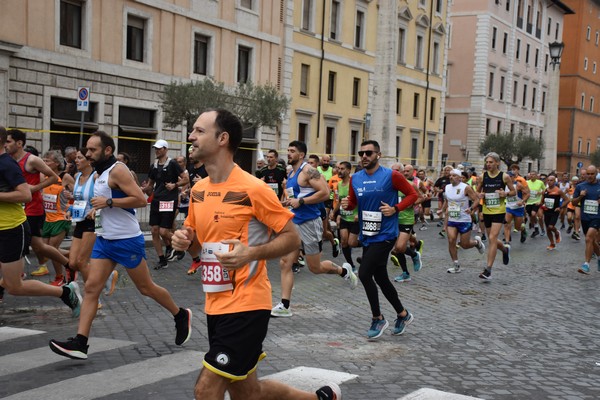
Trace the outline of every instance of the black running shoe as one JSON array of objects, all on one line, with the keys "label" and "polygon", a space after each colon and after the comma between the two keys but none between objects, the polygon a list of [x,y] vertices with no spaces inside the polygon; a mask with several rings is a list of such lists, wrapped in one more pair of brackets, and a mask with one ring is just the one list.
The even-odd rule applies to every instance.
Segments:
[{"label": "black running shoe", "polygon": [[192,313],[190,309],[179,309],[185,312],[179,317],[175,317],[176,331],[176,337],[175,341],[176,345],[182,345],[188,341],[191,335],[192,327]]},{"label": "black running shoe", "polygon": [[49,341],[49,346],[52,351],[57,354],[68,358],[82,360],[86,360],[89,346],[81,344],[76,338],[70,337],[64,342],[60,342],[53,339]]},{"label": "black running shoe", "polygon": [[174,254],[175,254],[175,258],[179,261],[183,259],[185,256],[185,252],[183,251],[175,251]]},{"label": "black running shoe", "polygon": [[316,392],[318,400],[341,400],[342,396],[341,390],[337,384],[333,383],[329,383],[329,384],[320,388]]},{"label": "black running shoe", "polygon": [[527,235],[525,230],[523,229],[522,228],[521,233],[520,242],[523,243],[526,241]]},{"label": "black running shoe", "polygon": [[339,239],[335,238],[334,239],[334,243],[332,247],[332,254],[334,258],[338,257],[340,252],[340,244]]},{"label": "black running shoe", "polygon": [[299,273],[300,271],[300,264],[296,263],[293,263],[292,268],[293,273]]},{"label": "black running shoe", "polygon": [[538,228],[535,228],[531,235],[531,238],[534,238],[540,234],[540,232]]},{"label": "black running shoe", "polygon": [[505,247],[505,251],[503,251],[503,263],[504,265],[508,265],[510,258],[510,250],[511,248],[509,244],[506,244]]},{"label": "black running shoe", "polygon": [[567,230],[567,234],[571,234],[572,230],[573,230],[573,226],[571,225],[570,224]]},{"label": "black running shoe", "polygon": [[479,274],[479,278],[483,279],[485,281],[489,281],[492,279],[490,271],[486,269],[485,268],[483,272]]},{"label": "black running shoe", "polygon": [[580,237],[578,233],[577,232],[573,232],[572,236],[571,234],[572,239],[579,241],[580,239]]},{"label": "black running shoe", "polygon": [[168,263],[165,259],[165,261],[160,261],[154,266],[154,270],[157,270],[164,269],[168,268]]}]

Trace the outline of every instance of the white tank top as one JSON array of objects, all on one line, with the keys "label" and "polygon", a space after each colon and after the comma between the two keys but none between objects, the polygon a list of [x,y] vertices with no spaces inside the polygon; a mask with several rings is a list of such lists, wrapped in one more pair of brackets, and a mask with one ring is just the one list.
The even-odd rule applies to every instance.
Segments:
[{"label": "white tank top", "polygon": [[[136,215],[136,211],[134,208],[106,207],[100,210],[101,226],[102,228],[100,232],[97,231],[97,235],[109,240],[124,239],[136,237],[142,234]],[[117,164],[121,164],[120,162],[116,162],[99,176],[96,181],[94,187],[94,196],[100,196],[108,198],[123,198],[128,196],[119,189],[113,189],[109,187],[108,183],[110,172]]]},{"label": "white tank top", "polygon": [[465,192],[465,190],[468,185],[462,182],[455,186],[451,184],[446,185],[445,190],[445,197],[448,202],[448,220],[454,222],[471,222],[472,220],[470,215],[465,212],[469,206],[469,199]]}]

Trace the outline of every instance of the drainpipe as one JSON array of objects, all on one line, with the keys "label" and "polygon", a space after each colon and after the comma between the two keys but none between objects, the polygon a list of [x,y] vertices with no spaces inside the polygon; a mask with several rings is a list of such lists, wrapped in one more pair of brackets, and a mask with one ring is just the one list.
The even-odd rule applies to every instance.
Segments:
[{"label": "drainpipe", "polygon": [[318,99],[317,122],[317,139],[320,137],[321,119],[322,95],[323,77],[323,68],[325,51],[324,50],[324,40],[325,18],[325,12],[326,0],[323,0],[322,30],[321,31],[321,53],[319,71],[319,87],[318,91],[319,95]]},{"label": "drainpipe", "polygon": [[425,149],[425,147],[427,136],[427,120],[428,106],[429,102],[428,100],[428,96],[430,85],[430,64],[431,52],[432,32],[434,0],[431,0],[430,9],[429,21],[430,25],[429,28],[429,36],[427,53],[426,74],[425,104],[424,108],[423,133],[423,138],[422,149]]}]

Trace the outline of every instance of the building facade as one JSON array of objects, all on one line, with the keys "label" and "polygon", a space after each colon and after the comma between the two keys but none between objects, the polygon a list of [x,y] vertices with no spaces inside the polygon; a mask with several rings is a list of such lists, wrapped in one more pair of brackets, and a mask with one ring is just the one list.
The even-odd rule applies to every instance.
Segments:
[{"label": "building facade", "polygon": [[558,124],[559,137],[558,142],[558,153],[557,170],[575,174],[579,173],[579,165],[588,165],[590,161],[590,153],[600,150],[600,106],[596,103],[600,98],[600,72],[598,68],[600,61],[600,0],[565,0],[566,4],[574,10],[576,14],[566,16],[564,38],[565,46],[560,67],[560,90]]},{"label": "building facade", "polygon": [[[81,114],[76,109],[77,87],[90,87],[90,109],[83,117],[84,132],[102,129],[115,137],[118,149],[132,154],[133,168],[145,173],[154,156],[150,146],[158,137],[171,142],[171,156],[186,153],[186,127],[168,127],[163,124],[162,97],[164,86],[174,81],[183,82],[212,78],[231,88],[240,82],[280,84],[281,74],[284,3],[279,0],[239,0],[225,1],[203,0],[47,0],[8,0],[3,2],[0,19],[0,124],[27,130],[29,142],[43,152],[53,146],[78,145]],[[256,148],[261,141],[271,144],[276,142],[276,132],[259,132],[246,133],[237,161],[248,169],[252,169]]]},{"label": "building facade", "polygon": [[444,136],[444,158],[449,163],[482,166],[483,160],[478,147],[488,134],[509,132],[543,138],[545,143],[544,158],[538,162],[526,161],[522,167],[526,172],[536,168],[548,172],[556,168],[556,154],[557,140],[555,119],[557,104],[552,108],[551,99],[558,98],[558,75],[550,64],[549,43],[562,40],[564,25],[564,16],[573,12],[564,2],[555,0],[498,0],[488,1],[466,0],[454,0],[450,16],[450,40],[448,62],[446,113],[446,122]]}]

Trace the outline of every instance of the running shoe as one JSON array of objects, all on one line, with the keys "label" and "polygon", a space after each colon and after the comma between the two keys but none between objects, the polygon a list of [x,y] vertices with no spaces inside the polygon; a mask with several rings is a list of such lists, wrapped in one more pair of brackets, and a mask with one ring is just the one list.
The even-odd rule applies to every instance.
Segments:
[{"label": "running shoe", "polygon": [[346,269],[346,275],[345,273],[344,279],[349,283],[351,290],[354,290],[357,286],[358,279],[356,275],[352,270],[352,266],[348,263],[343,263],[342,268]]},{"label": "running shoe", "polygon": [[174,251],[172,256],[169,260],[168,258],[167,261],[173,261],[177,260],[178,261],[182,260],[185,256],[185,252],[183,251]]},{"label": "running shoe", "polygon": [[297,262],[301,267],[305,266],[305,260],[303,256],[299,254]]},{"label": "running shoe", "polygon": [[327,385],[320,388],[316,391],[317,399],[320,400],[342,400],[342,395],[341,390],[337,384],[333,383],[328,383]]},{"label": "running shoe", "polygon": [[445,237],[445,233],[444,231],[440,231],[438,234],[441,238],[445,238],[446,236]]},{"label": "running shoe", "polygon": [[405,332],[406,327],[412,323],[414,319],[413,315],[409,312],[407,310],[407,315],[404,317],[398,317],[395,321],[395,325],[393,330],[392,335],[401,335]]},{"label": "running shoe", "polygon": [[395,277],[394,280],[396,282],[402,283],[411,281],[411,277],[408,272],[403,272],[402,274]]},{"label": "running shoe", "polygon": [[50,285],[59,287],[65,285],[65,279],[63,275],[56,275],[54,280],[48,283],[50,284]]},{"label": "running shoe", "polygon": [[535,228],[533,233],[531,234],[531,238],[534,238],[540,234],[540,232],[538,228]]},{"label": "running shoe", "polygon": [[119,274],[117,270],[113,270],[105,283],[105,290],[104,295],[109,296],[113,294],[118,280]]},{"label": "running shoe", "polygon": [[448,269],[447,270],[448,273],[453,273],[451,274],[460,273],[462,271],[460,266],[459,264],[455,264],[454,266]]},{"label": "running shoe", "polygon": [[367,333],[367,337],[372,340],[375,339],[379,338],[387,328],[389,325],[388,321],[384,318],[382,319],[373,319],[370,328]]},{"label": "running shoe", "polygon": [[424,242],[423,240],[419,240],[417,245],[415,249],[422,255],[423,255]]},{"label": "running shoe", "polygon": [[565,223],[562,223],[561,226],[561,228],[559,229],[564,230],[565,228]]},{"label": "running shoe", "polygon": [[196,261],[192,260],[192,263],[189,268],[187,272],[188,275],[192,275],[198,272],[198,271],[201,267],[201,263],[200,260]]},{"label": "running shoe", "polygon": [[174,317],[176,328],[176,332],[175,345],[182,345],[188,341],[191,336],[192,328],[192,313],[190,309],[186,309],[180,308],[180,312]]},{"label": "running shoe", "polygon": [[487,239],[486,235],[484,234],[486,233],[482,234],[481,239],[481,240],[485,242]]},{"label": "running shoe", "polygon": [[293,263],[292,268],[291,267],[292,271],[292,272],[296,274],[300,272],[300,264],[296,263]]},{"label": "running shoe", "polygon": [[167,247],[165,251],[165,257],[167,261],[172,261],[176,258],[175,257],[174,255],[175,251],[173,248],[169,247]]},{"label": "running shoe", "polygon": [[53,339],[49,341],[49,346],[52,351],[57,354],[66,357],[73,359],[84,360],[88,359],[87,354],[89,346],[83,344],[76,338],[70,337],[64,342],[57,341]]},{"label": "running shoe", "polygon": [[579,241],[580,239],[580,237],[578,233],[577,232],[573,232],[572,236],[571,234],[572,239]]},{"label": "running shoe", "polygon": [[416,250],[416,254],[413,258],[412,256],[413,266],[413,268],[415,272],[417,272],[421,269],[422,265],[421,254],[417,251]]},{"label": "running shoe", "polygon": [[437,227],[442,227],[444,225],[443,222],[444,221],[440,221],[437,223]]},{"label": "running shoe", "polygon": [[332,248],[332,254],[334,258],[335,258],[339,256],[340,250],[339,239],[335,238],[334,237],[334,242]]},{"label": "running shoe", "polygon": [[290,317],[293,315],[290,309],[285,307],[282,302],[281,302],[276,305],[276,306],[272,308],[271,312],[271,316],[276,317]]},{"label": "running shoe", "polygon": [[556,244],[559,244],[561,241],[561,236],[562,236],[560,232],[561,231],[556,231]]},{"label": "running shoe", "polygon": [[159,270],[168,268],[168,263],[166,259],[164,260],[166,261],[160,261],[154,266],[154,270]]},{"label": "running shoe", "polygon": [[70,268],[68,264],[64,266],[65,270],[65,273],[66,283],[69,283],[77,280],[77,271],[74,270]]},{"label": "running shoe", "polygon": [[549,244],[551,245],[547,246],[547,250],[551,251],[556,249],[556,245],[554,244]]},{"label": "running shoe", "polygon": [[50,274],[46,265],[40,265],[39,268],[32,272],[31,273],[32,276],[42,276]]},{"label": "running shoe", "polygon": [[476,247],[480,254],[484,254],[486,248],[480,236],[475,236],[474,238],[477,243]]},{"label": "running shoe", "polygon": [[546,231],[545,230],[541,230],[540,235],[540,237],[542,237],[546,235]]},{"label": "running shoe", "polygon": [[525,228],[523,227],[520,234],[520,242],[523,243],[526,241],[527,236],[527,232]]},{"label": "running shoe", "polygon": [[507,244],[507,245],[503,246],[505,247],[505,251],[503,251],[503,263],[504,265],[508,265],[510,258],[510,254],[511,246]]},{"label": "running shoe", "polygon": [[573,227],[573,225],[569,225],[569,227],[567,229],[567,233],[568,235],[572,233]]},{"label": "running shoe", "polygon": [[64,303],[71,308],[72,312],[72,318],[78,318],[80,313],[81,306],[82,300],[79,287],[76,282],[72,282],[64,286],[69,287],[69,296],[67,301],[63,300]]},{"label": "running shoe", "polygon": [[491,275],[491,271],[487,270],[489,269],[484,269],[484,271],[483,272],[479,274],[479,278],[483,279],[485,281],[489,281],[492,279]]},{"label": "running shoe", "polygon": [[583,274],[589,274],[590,272],[589,264],[586,262],[587,263],[583,263],[581,267],[577,271]]},{"label": "running shoe", "polygon": [[420,231],[424,231],[428,229],[426,225],[424,224],[423,223],[419,229]]},{"label": "running shoe", "polygon": [[395,267],[400,267],[400,264],[398,259],[396,255],[392,254],[391,253],[390,259]]}]

